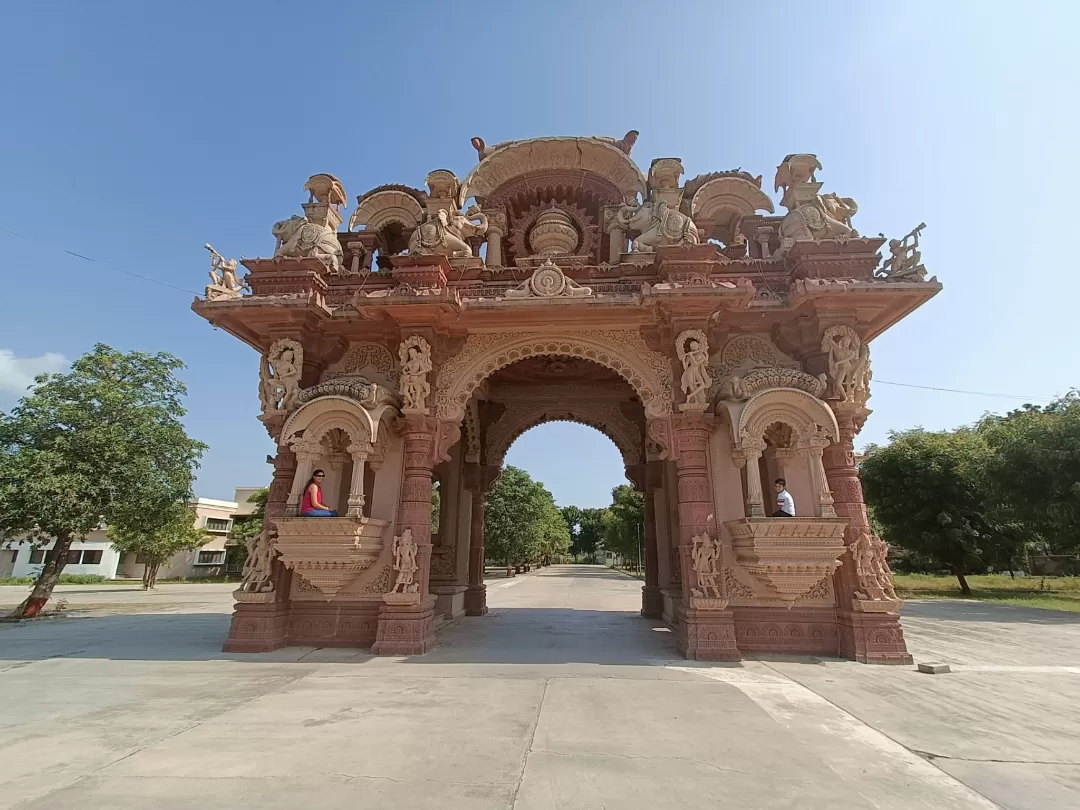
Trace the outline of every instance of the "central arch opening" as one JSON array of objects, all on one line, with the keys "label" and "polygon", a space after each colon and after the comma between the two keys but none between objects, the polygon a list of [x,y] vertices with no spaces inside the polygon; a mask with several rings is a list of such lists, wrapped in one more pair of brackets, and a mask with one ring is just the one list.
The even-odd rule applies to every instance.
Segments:
[{"label": "central arch opening", "polygon": [[[645,562],[644,494],[638,491],[645,462],[645,409],[633,386],[618,372],[590,359],[554,354],[523,358],[493,371],[476,386],[466,408],[461,440],[450,450],[450,459],[437,466],[439,530],[433,537],[431,592],[452,589],[450,567],[440,561],[461,558],[463,545],[483,559],[472,561],[467,591],[474,596],[483,587],[487,615],[470,617],[446,631],[449,642],[460,635],[472,653],[510,660],[645,662],[643,656],[668,655],[673,644],[670,632],[641,617]],[[491,483],[485,490],[481,474],[469,470],[486,470]],[[482,503],[483,521],[477,521],[476,507]]]}]

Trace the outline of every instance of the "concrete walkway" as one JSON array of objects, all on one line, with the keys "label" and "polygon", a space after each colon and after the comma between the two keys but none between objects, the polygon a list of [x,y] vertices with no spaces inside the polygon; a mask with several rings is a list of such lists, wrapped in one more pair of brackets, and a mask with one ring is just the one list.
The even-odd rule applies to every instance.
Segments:
[{"label": "concrete walkway", "polygon": [[0,627],[0,809],[173,808],[427,808],[831,808],[889,810],[896,808],[1036,808],[1080,806],[1080,746],[1076,707],[1080,701],[1080,616],[964,603],[912,605],[904,623],[917,660],[953,656],[954,675],[926,676],[905,667],[871,667],[836,661],[751,661],[736,665],[702,665],[680,660],[669,631],[636,615],[641,583],[598,567],[564,566],[489,584],[490,617],[465,619],[441,632],[436,651],[416,659],[383,659],[352,651],[292,648],[265,655],[241,656],[220,653],[230,607],[226,585],[163,586],[156,595],[90,594],[84,605],[126,604],[118,614]]}]

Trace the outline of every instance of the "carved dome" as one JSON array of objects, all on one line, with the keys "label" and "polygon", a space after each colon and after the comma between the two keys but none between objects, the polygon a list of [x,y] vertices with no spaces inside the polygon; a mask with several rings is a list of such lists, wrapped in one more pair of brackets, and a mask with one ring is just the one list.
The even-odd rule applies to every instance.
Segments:
[{"label": "carved dome", "polygon": [[471,196],[482,200],[492,196],[501,187],[521,176],[549,173],[566,174],[570,172],[577,174],[588,173],[599,176],[619,192],[618,200],[628,195],[645,194],[647,180],[632,159],[611,142],[600,138],[578,137],[550,137],[509,142],[504,145],[499,144],[474,168],[461,184],[459,201],[462,205]]}]

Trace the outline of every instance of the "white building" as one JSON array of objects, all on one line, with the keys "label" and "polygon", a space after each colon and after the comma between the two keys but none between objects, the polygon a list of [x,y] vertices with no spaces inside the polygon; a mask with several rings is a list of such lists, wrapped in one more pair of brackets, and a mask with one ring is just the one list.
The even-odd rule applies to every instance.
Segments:
[{"label": "white building", "polygon": [[[236,502],[197,497],[191,504],[195,511],[195,525],[209,532],[212,539],[197,550],[178,553],[162,566],[158,574],[159,579],[180,578],[190,579],[223,576],[226,572],[226,548],[234,519],[252,513],[255,507],[246,501],[259,487],[236,488]],[[132,553],[121,555],[113,547],[103,527],[72,543],[64,574],[78,574],[99,575],[107,578],[142,579],[144,564]],[[44,564],[45,553],[52,545],[35,546],[25,541],[0,541],[0,577],[36,577]]]}]

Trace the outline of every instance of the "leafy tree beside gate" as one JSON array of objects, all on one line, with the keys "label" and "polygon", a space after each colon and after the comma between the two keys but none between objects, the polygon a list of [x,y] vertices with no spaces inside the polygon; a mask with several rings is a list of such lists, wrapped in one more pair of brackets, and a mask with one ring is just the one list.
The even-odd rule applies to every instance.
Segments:
[{"label": "leafy tree beside gate", "polygon": [[193,473],[206,446],[188,437],[180,420],[186,414],[181,402],[187,388],[174,374],[185,366],[175,357],[166,353],[120,352],[102,344],[76,361],[68,374],[39,375],[35,387],[8,413],[0,413],[0,531],[43,545],[55,540],[29,597],[12,612],[15,617],[35,617],[46,604],[64,568],[73,541],[106,524],[125,534],[157,534],[175,518],[177,505],[191,499]]}]

